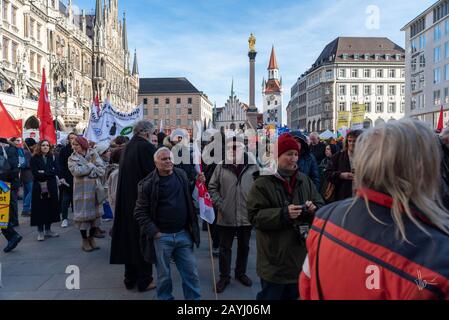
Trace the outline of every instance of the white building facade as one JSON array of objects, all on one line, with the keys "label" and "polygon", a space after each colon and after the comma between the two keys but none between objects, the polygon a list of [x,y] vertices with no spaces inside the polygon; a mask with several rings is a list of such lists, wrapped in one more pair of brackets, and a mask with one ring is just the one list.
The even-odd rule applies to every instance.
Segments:
[{"label": "white building facade", "polygon": [[444,112],[444,123],[446,127],[449,122],[449,1],[438,1],[402,28],[405,33],[406,59],[405,63],[406,77],[406,105],[405,110],[407,116],[419,119],[428,123],[431,127],[436,128],[442,105]]},{"label": "white building facade", "polygon": [[246,127],[247,122],[247,117],[248,105],[240,101],[234,91],[234,87],[232,83],[231,93],[224,107],[216,109],[215,123],[215,127],[218,129],[224,128],[225,129],[235,130]]}]

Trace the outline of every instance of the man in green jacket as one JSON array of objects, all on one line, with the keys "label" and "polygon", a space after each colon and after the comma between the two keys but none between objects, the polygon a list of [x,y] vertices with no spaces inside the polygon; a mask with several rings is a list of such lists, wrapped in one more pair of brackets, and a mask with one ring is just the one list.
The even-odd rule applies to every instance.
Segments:
[{"label": "man in green jacket", "polygon": [[257,300],[297,300],[299,296],[297,284],[299,275],[306,255],[305,237],[308,229],[313,221],[313,217],[318,208],[324,206],[324,202],[312,181],[306,176],[298,171],[297,163],[299,154],[299,147],[295,140],[287,133],[279,137],[277,145],[278,151],[278,169],[275,175],[259,177],[255,182],[249,194],[247,207],[250,221],[256,229],[257,245],[257,272],[261,280],[262,290],[257,296]]}]

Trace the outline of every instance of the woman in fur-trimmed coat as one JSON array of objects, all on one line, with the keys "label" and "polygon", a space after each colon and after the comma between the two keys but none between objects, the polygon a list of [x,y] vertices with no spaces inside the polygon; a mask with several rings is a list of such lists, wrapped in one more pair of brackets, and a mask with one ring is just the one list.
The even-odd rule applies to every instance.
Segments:
[{"label": "woman in fur-trimmed coat", "polygon": [[[96,195],[97,181],[101,182],[101,178],[104,177],[106,165],[98,154],[93,150],[89,148],[88,141],[82,137],[78,137],[72,144],[74,152],[68,161],[68,166],[70,171],[74,177],[74,191],[73,195],[74,215],[75,224],[80,230],[83,240],[83,244],[82,249],[88,253],[99,248],[95,245],[94,237],[96,230],[100,225],[102,213],[100,209],[101,203],[97,202]],[[86,234],[89,230],[89,236]]]}]

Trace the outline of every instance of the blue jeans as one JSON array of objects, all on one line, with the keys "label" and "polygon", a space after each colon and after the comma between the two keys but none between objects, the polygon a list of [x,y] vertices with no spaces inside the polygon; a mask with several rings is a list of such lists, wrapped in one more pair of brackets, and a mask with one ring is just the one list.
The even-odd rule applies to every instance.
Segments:
[{"label": "blue jeans", "polygon": [[24,195],[23,196],[23,212],[31,212],[32,195],[33,183],[34,182],[27,182],[29,183],[24,183],[23,187],[23,191]]},{"label": "blue jeans", "polygon": [[157,296],[159,300],[174,300],[172,293],[172,283],[170,267],[170,258],[173,257],[177,268],[181,276],[184,296],[185,300],[200,300],[201,298],[198,271],[195,257],[193,253],[193,242],[190,235],[186,230],[175,234],[162,234],[160,239],[154,239],[154,246],[157,259],[156,265],[158,274],[157,285]]}]

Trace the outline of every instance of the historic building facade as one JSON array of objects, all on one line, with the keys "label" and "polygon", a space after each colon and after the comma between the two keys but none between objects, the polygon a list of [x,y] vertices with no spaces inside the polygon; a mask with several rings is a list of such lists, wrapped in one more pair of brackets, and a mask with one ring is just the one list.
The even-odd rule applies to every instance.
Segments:
[{"label": "historic building facade", "polygon": [[232,82],[231,93],[224,107],[218,108],[216,109],[214,119],[214,124],[217,129],[221,129],[221,128],[233,130],[242,129],[246,128],[247,124],[247,119],[248,105],[240,101],[234,91],[234,87]]},{"label": "historic building facade", "polygon": [[19,0],[1,0],[0,42],[2,55],[0,62],[0,98],[14,119],[23,119],[25,129],[34,129],[38,127],[36,116],[37,106],[42,76],[42,69],[45,68],[53,115],[57,119],[58,129],[82,131],[87,124],[90,106],[97,93],[101,101],[108,99],[116,107],[122,110],[129,110],[136,106],[139,83],[137,57],[134,53],[134,64],[131,71],[126,28],[126,18],[119,22],[118,13],[118,0],[112,0],[104,4],[102,0],[96,0],[95,14],[87,14],[84,10],[76,13],[71,0],[65,5],[62,1],[52,0],[36,0],[32,2]]},{"label": "historic building facade", "polygon": [[265,125],[273,125],[278,127],[282,127],[282,111],[283,97],[282,80],[279,75],[279,68],[276,57],[274,46],[273,46],[270,58],[268,69],[268,78],[267,82],[264,78],[262,85],[263,101],[263,107],[264,121]]}]

